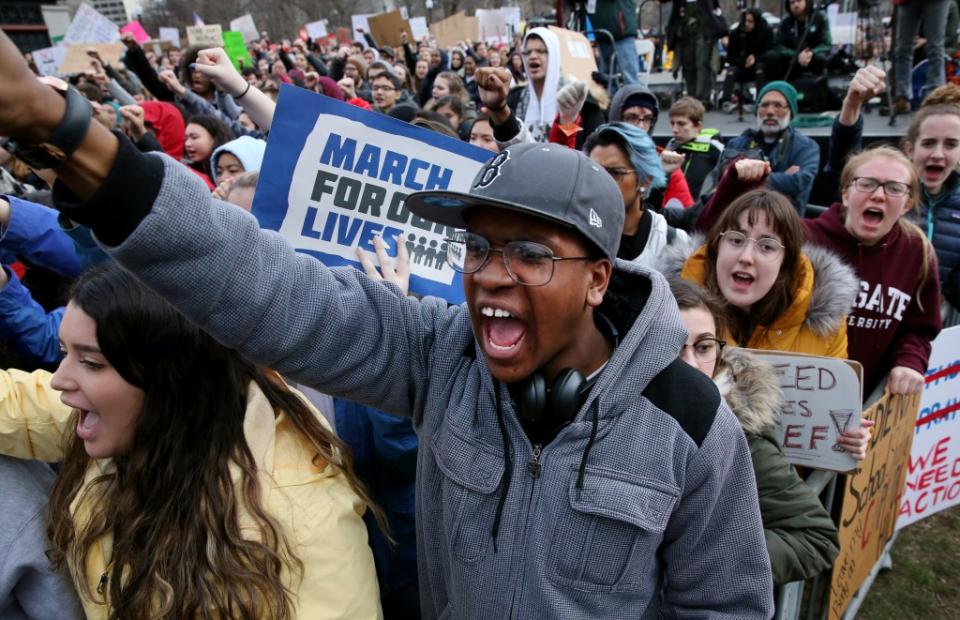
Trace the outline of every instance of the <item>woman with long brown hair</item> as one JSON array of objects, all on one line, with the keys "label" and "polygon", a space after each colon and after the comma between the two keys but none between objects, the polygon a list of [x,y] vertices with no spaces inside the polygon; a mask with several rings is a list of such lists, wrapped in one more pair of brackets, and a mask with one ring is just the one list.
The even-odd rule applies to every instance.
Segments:
[{"label": "woman with long brown hair", "polygon": [[47,521],[53,565],[67,566],[88,618],[380,618],[375,569],[362,516],[368,507],[382,520],[353,472],[347,449],[327,426],[321,415],[274,373],[255,366],[219,344],[125,272],[112,266],[84,274],[74,288],[59,331],[64,358],[56,373],[6,371],[0,377],[0,452],[19,457],[63,462],[50,496]]}]

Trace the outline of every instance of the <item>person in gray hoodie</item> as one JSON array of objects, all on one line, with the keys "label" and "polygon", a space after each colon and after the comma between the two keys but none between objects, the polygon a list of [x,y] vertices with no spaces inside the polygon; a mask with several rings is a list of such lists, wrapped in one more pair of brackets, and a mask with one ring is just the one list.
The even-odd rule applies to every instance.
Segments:
[{"label": "person in gray hoodie", "polygon": [[55,476],[53,470],[44,463],[0,456],[0,548],[3,552],[0,556],[0,618],[11,620],[78,619],[83,617],[78,598],[68,575],[53,570],[46,555],[49,544],[45,531],[45,518],[47,510],[47,494]]},{"label": "person in gray hoodie", "polygon": [[[93,126],[77,152],[59,167],[68,173],[57,190],[57,205],[72,218],[90,225],[112,256],[227,346],[235,346],[248,358],[325,392],[410,418],[419,437],[416,508],[422,613],[425,618],[617,618],[628,617],[769,618],[773,612],[772,583],[747,446],[740,428],[709,379],[676,359],[685,334],[665,279],[651,271],[615,260],[623,224],[622,196],[611,178],[583,154],[561,146],[538,144],[513,146],[480,169],[468,194],[435,191],[411,194],[405,204],[416,215],[463,229],[447,241],[449,265],[462,272],[467,303],[452,307],[436,297],[414,300],[354,269],[326,267],[312,257],[300,255],[279,234],[261,230],[253,216],[215,200],[190,174],[165,157],[140,154],[131,144]],[[0,76],[18,81],[8,65],[23,61],[0,35]],[[0,132],[28,137],[21,128],[0,114]],[[39,104],[54,105],[44,91],[33,90]]]}]

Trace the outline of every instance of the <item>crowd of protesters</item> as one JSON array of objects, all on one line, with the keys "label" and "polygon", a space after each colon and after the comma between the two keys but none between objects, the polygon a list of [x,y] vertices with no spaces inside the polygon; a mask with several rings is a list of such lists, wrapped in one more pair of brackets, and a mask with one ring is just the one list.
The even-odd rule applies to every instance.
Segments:
[{"label": "crowd of protesters", "polygon": [[[864,395],[922,392],[932,343],[944,325],[960,324],[960,88],[945,85],[930,92],[900,144],[863,149],[863,105],[891,86],[884,71],[868,65],[855,74],[834,123],[829,154],[793,125],[800,111],[794,77],[821,72],[830,28],[804,0],[788,0],[790,15],[776,34],[750,9],[730,36],[725,101],[745,96],[742,84],[757,80],[753,127],[724,143],[704,122],[717,81],[710,56],[720,27],[713,2],[675,3],[671,34],[682,57],[688,93],[664,108],[673,138],[662,148],[652,141],[662,102],[646,87],[627,79],[610,97],[560,72],[560,42],[551,29],[531,28],[507,46],[465,41],[443,50],[427,38],[384,48],[369,35],[352,44],[258,40],[249,46],[254,65],[237,69],[222,49],[171,49],[158,56],[126,36],[123,61],[112,65],[91,51],[89,72],[68,77],[74,88],[39,79],[5,35],[0,35],[0,198],[0,536],[10,550],[0,569],[0,615],[33,618],[241,617],[246,618],[771,617],[774,587],[831,569],[841,544],[831,516],[786,458],[775,434],[785,404],[774,369],[747,349],[854,359],[862,365]],[[394,258],[378,237],[375,256],[358,249],[362,270],[327,267],[260,227],[251,211],[280,90],[298,87],[491,151],[470,192],[414,192],[405,201],[412,214],[459,230],[447,242],[446,262],[463,276],[465,305],[409,294],[410,262],[403,242]],[[867,455],[872,423],[841,434],[839,444],[858,462]],[[612,46],[597,46],[602,66],[634,43],[636,25],[621,21]],[[835,204],[807,213],[810,190],[818,177],[835,184]],[[601,16],[612,24],[633,2],[610,2]]]}]

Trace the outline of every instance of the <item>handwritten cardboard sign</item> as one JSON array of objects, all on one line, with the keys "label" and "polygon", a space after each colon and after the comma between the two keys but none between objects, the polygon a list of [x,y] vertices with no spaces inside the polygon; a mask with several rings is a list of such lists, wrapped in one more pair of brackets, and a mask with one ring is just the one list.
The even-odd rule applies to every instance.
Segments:
[{"label": "handwritten cardboard sign", "polygon": [[908,464],[906,480],[897,525],[898,529],[945,509],[960,503],[960,325],[941,332],[934,342],[927,371],[925,388],[922,394],[914,433],[913,448]]},{"label": "handwritten cardboard sign", "polygon": [[609,105],[610,98],[606,89],[592,79],[593,72],[597,71],[597,65],[592,50],[591,44],[582,33],[552,26],[548,27],[559,38],[561,75],[567,78],[573,78],[586,83],[590,92],[603,110]]},{"label": "handwritten cardboard sign", "polygon": [[474,40],[478,39],[478,23],[476,17],[468,17],[462,11],[430,25],[430,30],[439,48],[449,48],[455,46],[459,41]]},{"label": "handwritten cardboard sign", "polygon": [[119,29],[117,25],[87,4],[81,3],[61,43],[68,45],[83,43],[111,43],[119,40]]},{"label": "handwritten cardboard sign", "polygon": [[785,402],[777,430],[777,435],[787,460],[796,465],[843,472],[853,469],[857,462],[837,444],[840,433],[860,428],[860,413],[862,400],[861,369],[859,363],[834,358],[757,350],[752,352],[775,367]]},{"label": "handwritten cardboard sign", "polygon": [[55,76],[59,74],[59,69],[65,57],[67,50],[66,46],[54,46],[54,47],[39,49],[32,52],[34,62],[40,75],[47,76]]},{"label": "handwritten cardboard sign", "polygon": [[413,33],[410,24],[402,15],[400,11],[392,11],[368,18],[368,22],[371,34],[378,45],[382,47],[398,47],[402,45],[401,33],[406,33],[409,43],[414,41]]},{"label": "handwritten cardboard sign", "polygon": [[864,412],[862,417],[876,421],[866,458],[846,479],[839,526],[840,552],[833,569],[828,609],[829,620],[840,620],[853,597],[881,556],[885,547],[893,535],[899,509],[899,501],[905,480],[920,396],[886,396]]},{"label": "handwritten cardboard sign", "polygon": [[219,47],[223,46],[222,28],[218,23],[213,25],[189,26],[186,29],[189,45],[203,47],[207,48],[212,47]]},{"label": "handwritten cardboard sign", "polygon": [[455,304],[463,301],[462,278],[445,263],[445,239],[454,231],[415,216],[403,205],[407,195],[415,191],[435,189],[466,191],[484,162],[489,159],[489,152],[451,138],[299,88],[285,85],[281,90],[252,210],[263,228],[279,231],[299,251],[317,258],[329,266],[358,265],[356,247],[373,252],[372,240],[380,234],[388,245],[390,255],[396,256],[396,235],[402,237],[411,258],[411,291],[441,297]]},{"label": "handwritten cardboard sign", "polygon": [[91,57],[87,54],[87,50],[96,50],[105,63],[116,65],[121,61],[126,51],[126,47],[120,43],[96,43],[90,44],[68,45],[59,69],[59,73],[65,75],[75,73],[84,73],[91,69]]}]

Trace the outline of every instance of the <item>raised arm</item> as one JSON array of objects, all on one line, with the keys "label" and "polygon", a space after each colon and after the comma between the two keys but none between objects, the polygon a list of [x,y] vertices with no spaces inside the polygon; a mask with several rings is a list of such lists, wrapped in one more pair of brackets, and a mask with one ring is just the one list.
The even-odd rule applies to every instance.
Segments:
[{"label": "raised arm", "polygon": [[35,265],[48,269],[69,278],[77,277],[83,269],[72,239],[62,231],[57,220],[58,212],[39,204],[12,197],[0,197],[0,242],[4,250],[28,260]]},{"label": "raised arm", "polygon": [[201,51],[198,55],[195,70],[209,77],[220,90],[232,95],[232,99],[244,109],[255,123],[265,132],[270,130],[276,106],[275,102],[257,88],[251,85],[237,72],[222,48],[212,48]]},{"label": "raised arm", "polygon": [[66,432],[70,431],[68,424],[72,410],[60,402],[59,393],[50,386],[51,373],[41,370],[28,373],[17,370],[0,370],[0,454],[25,459],[32,459],[50,463],[59,462],[63,457],[63,440]]},{"label": "raised arm", "polygon": [[770,166],[769,162],[759,160],[739,159],[728,165],[715,191],[707,201],[697,218],[694,229],[702,231],[709,230],[733,200],[745,193],[760,186],[770,173]]}]

